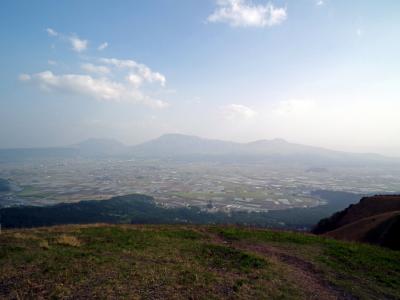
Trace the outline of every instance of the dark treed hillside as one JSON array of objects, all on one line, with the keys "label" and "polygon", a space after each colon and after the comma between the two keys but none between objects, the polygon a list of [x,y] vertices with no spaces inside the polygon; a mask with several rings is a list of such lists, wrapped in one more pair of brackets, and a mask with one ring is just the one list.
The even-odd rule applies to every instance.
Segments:
[{"label": "dark treed hillside", "polygon": [[4,179],[0,178],[0,192],[7,192],[11,190],[10,184],[9,181]]},{"label": "dark treed hillside", "polygon": [[239,224],[253,226],[308,230],[323,217],[327,217],[336,211],[344,208],[350,204],[358,201],[359,196],[355,194],[329,191],[315,191],[313,195],[327,200],[327,205],[310,208],[297,208],[264,212],[252,212],[238,211],[229,213],[219,212],[208,212],[197,207],[167,208],[157,205],[152,197],[141,195],[131,195],[115,197],[108,200],[100,200],[83,201],[76,203],[61,204],[43,207],[31,206],[12,207],[0,209],[1,222],[4,228],[17,228],[47,226],[65,224],[85,224],[102,222],[107,223],[177,224]]}]

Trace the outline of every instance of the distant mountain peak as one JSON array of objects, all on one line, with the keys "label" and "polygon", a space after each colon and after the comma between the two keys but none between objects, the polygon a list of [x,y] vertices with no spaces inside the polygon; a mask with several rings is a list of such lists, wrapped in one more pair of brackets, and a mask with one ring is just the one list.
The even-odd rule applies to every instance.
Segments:
[{"label": "distant mountain peak", "polygon": [[271,142],[280,143],[290,143],[284,139],[280,138],[275,138],[271,140]]},{"label": "distant mountain peak", "polygon": [[[265,139],[247,143],[242,143],[215,139],[203,138],[196,136],[178,133],[168,133],[147,142],[131,147],[130,155],[162,157],[166,157],[209,156],[215,156],[233,159],[239,157],[245,158],[253,157],[275,159],[280,159],[286,163],[290,161],[322,166],[325,166],[334,163],[344,163],[347,165],[350,163],[358,164],[372,161],[371,157],[360,154],[355,154],[331,150],[318,147],[292,143],[281,138]],[[373,159],[384,162],[378,158]]]}]

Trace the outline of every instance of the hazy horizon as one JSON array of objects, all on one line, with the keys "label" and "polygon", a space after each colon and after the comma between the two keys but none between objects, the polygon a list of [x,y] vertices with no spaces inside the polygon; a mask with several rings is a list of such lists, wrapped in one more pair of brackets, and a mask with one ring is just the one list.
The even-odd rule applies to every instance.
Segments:
[{"label": "hazy horizon", "polygon": [[170,132],[136,143],[132,144],[123,142],[115,138],[109,137],[90,137],[86,139],[77,141],[67,144],[52,145],[32,146],[28,146],[5,148],[0,148],[0,150],[15,149],[28,149],[53,148],[72,147],[72,146],[87,142],[93,142],[95,143],[99,141],[112,142],[119,143],[126,147],[130,147],[137,146],[156,140],[165,136],[176,135],[184,137],[190,137],[198,138],[204,140],[208,140],[226,142],[228,143],[231,142],[245,145],[253,142],[268,141],[274,141],[278,140],[286,143],[296,145],[300,145],[312,147],[316,147],[321,149],[330,150],[347,153],[362,154],[376,154],[385,156],[389,158],[393,158],[395,159],[400,158],[400,156],[391,155],[387,155],[375,152],[357,152],[345,151],[341,149],[333,149],[321,146],[307,144],[295,143],[289,140],[286,140],[278,137],[270,139],[263,139],[244,141],[235,141],[224,139],[217,139],[201,136],[191,135],[182,133],[178,133]]},{"label": "hazy horizon", "polygon": [[85,1],[52,2],[3,1],[0,16],[0,37],[5,47],[1,48],[0,93],[0,148],[41,147],[70,145],[89,138],[112,138],[129,145],[138,144],[168,133],[178,133],[228,141],[243,142],[279,138],[295,143],[357,153],[376,153],[396,157],[400,156],[400,124],[398,117],[400,110],[400,59],[400,41],[396,38],[400,31],[400,2],[309,0],[249,0],[161,1],[150,0],[116,4],[111,2]]}]

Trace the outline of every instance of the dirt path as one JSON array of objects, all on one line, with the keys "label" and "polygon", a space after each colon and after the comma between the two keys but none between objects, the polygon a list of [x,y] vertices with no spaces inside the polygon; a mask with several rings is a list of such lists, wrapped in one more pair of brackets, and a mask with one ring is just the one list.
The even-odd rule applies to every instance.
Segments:
[{"label": "dirt path", "polygon": [[238,241],[229,241],[218,235],[208,232],[209,235],[213,242],[228,245],[237,249],[252,252],[265,257],[280,265],[283,265],[286,270],[288,278],[302,289],[305,293],[307,299],[324,300],[332,300],[336,299],[343,300],[353,300],[355,298],[332,286],[323,277],[320,271],[317,270],[313,264],[299,257],[292,254],[285,250],[266,244],[257,244],[259,245],[249,244]]}]

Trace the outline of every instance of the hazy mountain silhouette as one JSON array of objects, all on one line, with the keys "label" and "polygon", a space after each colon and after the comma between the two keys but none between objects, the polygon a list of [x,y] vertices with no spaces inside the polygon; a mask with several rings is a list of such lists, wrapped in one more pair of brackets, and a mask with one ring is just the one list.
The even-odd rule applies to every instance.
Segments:
[{"label": "hazy mountain silhouette", "polygon": [[114,139],[89,139],[79,143],[64,147],[40,148],[0,149],[0,160],[5,161],[15,159],[56,157],[56,158],[81,156],[86,157],[102,157],[113,156],[128,157],[189,158],[200,158],[212,157],[213,159],[238,160],[242,161],[260,159],[290,163],[307,163],[318,165],[341,163],[400,163],[400,160],[375,154],[359,154],[330,150],[324,148],[291,143],[282,139],[262,140],[246,143],[242,143],[212,139],[180,134],[165,134],[155,139],[133,146],[128,146]]},{"label": "hazy mountain silhouette", "polygon": [[393,162],[398,160],[389,158],[376,154],[357,154],[331,150],[323,148],[292,143],[286,141],[282,139],[262,140],[246,143],[241,143],[211,139],[202,138],[194,136],[179,134],[167,134],[160,137],[144,143],[131,147],[130,153],[134,155],[150,157],[207,156],[219,157],[226,156],[240,157],[242,159],[254,157],[271,159],[276,161],[297,162],[305,162],[317,164],[332,163],[376,163]]}]

